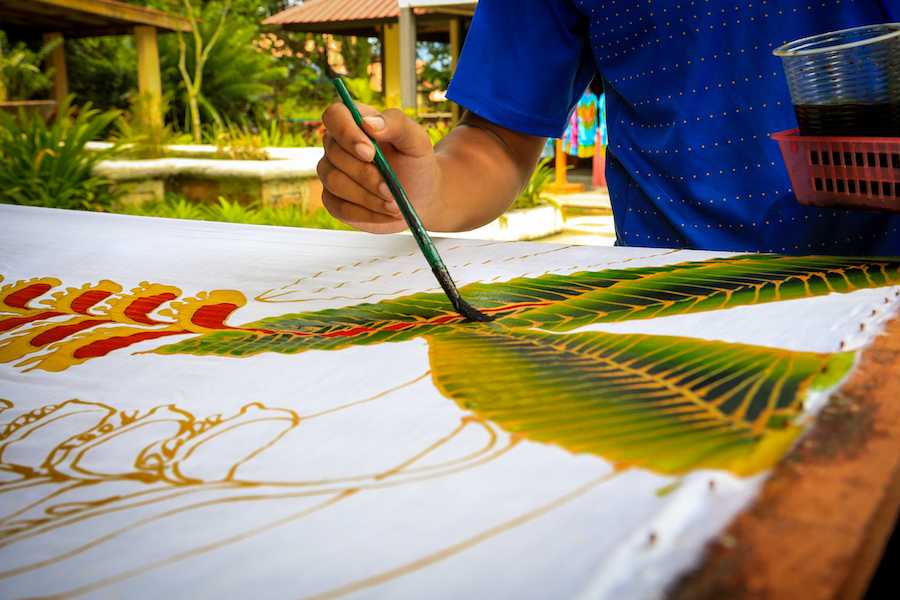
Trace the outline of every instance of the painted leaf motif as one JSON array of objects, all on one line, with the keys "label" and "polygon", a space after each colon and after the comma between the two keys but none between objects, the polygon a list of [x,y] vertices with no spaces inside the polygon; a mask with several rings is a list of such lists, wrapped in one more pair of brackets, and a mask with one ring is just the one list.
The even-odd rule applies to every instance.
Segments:
[{"label": "painted leaf motif", "polygon": [[[49,371],[59,371],[143,341],[190,333],[200,333],[229,328],[224,322],[232,312],[246,302],[241,292],[225,290],[198,293],[195,297],[178,300],[181,290],[174,286],[143,282],[129,292],[125,292],[120,284],[107,280],[56,290],[62,283],[56,278],[37,278],[13,282],[0,287],[0,362],[14,362],[16,366]],[[50,297],[40,300],[49,293]]]},{"label": "painted leaf motif", "polygon": [[[900,283],[900,260],[890,259],[745,255],[736,257],[655,267],[587,272],[568,275],[549,274],[534,278],[519,278],[501,283],[478,283],[462,287],[463,296],[482,311],[497,316],[495,323],[512,328],[536,328],[551,331],[567,331],[592,323],[620,321],[713,310],[852,291]],[[290,314],[264,319],[233,330],[195,337],[157,350],[161,353],[184,353],[245,356],[263,352],[296,353],[308,350],[333,350],[350,346],[409,340],[424,335],[433,335],[458,329],[461,318],[453,312],[443,293],[421,293],[380,302],[319,311]]]},{"label": "painted leaf motif", "polygon": [[695,468],[727,469],[739,475],[750,475],[772,466],[802,430],[796,421],[809,388],[837,381],[851,366],[852,353],[820,354],[676,337],[595,333],[559,334],[486,327],[428,337],[433,380],[440,391],[469,411],[531,441],[557,445],[571,452],[595,454],[621,467],[636,466],[667,474],[680,474]]}]

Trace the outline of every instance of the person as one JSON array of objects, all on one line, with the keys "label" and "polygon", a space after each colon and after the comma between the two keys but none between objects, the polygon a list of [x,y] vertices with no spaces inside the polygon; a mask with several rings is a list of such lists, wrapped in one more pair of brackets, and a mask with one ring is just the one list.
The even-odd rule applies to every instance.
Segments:
[{"label": "person", "polygon": [[[900,255],[900,215],[836,208],[824,209],[797,204],[778,147],[768,134],[797,126],[785,76],[774,49],[794,39],[855,26],[900,20],[900,3],[895,0],[686,0],[480,0],[447,96],[467,109],[459,125],[433,149],[424,130],[400,111],[362,107],[366,130],[380,143],[428,229],[440,233],[478,228],[503,213],[526,182],[548,137],[559,137],[574,106],[596,73],[601,77],[606,94],[609,141],[606,172],[619,245],[803,254]],[[377,233],[398,232],[406,227],[387,188],[372,164],[373,147],[342,104],[333,104],[324,112],[325,154],[317,169],[324,185],[323,202],[330,214],[358,229]]]}]

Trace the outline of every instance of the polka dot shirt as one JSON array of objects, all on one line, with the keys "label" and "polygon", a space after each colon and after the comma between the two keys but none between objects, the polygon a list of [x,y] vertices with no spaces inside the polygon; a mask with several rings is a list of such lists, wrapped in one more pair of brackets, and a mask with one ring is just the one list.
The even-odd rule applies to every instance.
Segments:
[{"label": "polka dot shirt", "polygon": [[544,137],[558,137],[575,103],[595,73],[601,77],[606,91],[608,127],[607,177],[619,244],[627,245],[789,253],[900,255],[900,218],[862,211],[806,207],[797,203],[777,145],[768,134],[797,126],[780,60],[771,52],[782,43],[814,34],[866,24],[900,20],[900,1],[884,0],[480,0],[448,97],[480,116],[512,130]]}]

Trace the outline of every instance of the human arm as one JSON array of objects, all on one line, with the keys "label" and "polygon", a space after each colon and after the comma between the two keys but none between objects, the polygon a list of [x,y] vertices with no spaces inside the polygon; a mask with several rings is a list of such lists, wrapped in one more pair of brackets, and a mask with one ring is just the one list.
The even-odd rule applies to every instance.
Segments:
[{"label": "human arm", "polygon": [[[514,132],[467,112],[458,126],[433,148],[425,130],[399,110],[389,110],[379,113],[370,107],[360,106],[366,130],[379,144],[398,176],[426,227],[433,231],[461,231],[475,228],[491,221],[505,211],[528,180],[544,144],[544,138]],[[323,204],[332,215],[353,227],[375,233],[389,233],[404,230],[405,224],[387,188],[372,161],[374,150],[368,138],[356,125],[346,107],[336,102],[324,112],[323,121],[326,128],[325,153],[318,166],[318,174],[323,183]]]}]

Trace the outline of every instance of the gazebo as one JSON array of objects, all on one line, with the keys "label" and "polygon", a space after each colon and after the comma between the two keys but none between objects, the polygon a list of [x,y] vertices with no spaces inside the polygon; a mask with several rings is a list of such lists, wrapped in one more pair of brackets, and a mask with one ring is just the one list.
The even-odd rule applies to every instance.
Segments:
[{"label": "gazebo", "polygon": [[473,15],[476,2],[471,0],[308,0],[300,4],[289,8],[265,20],[264,24],[288,31],[323,33],[380,38],[382,47],[385,100],[389,106],[401,106],[406,109],[416,110],[416,39],[446,41],[451,44],[452,68],[454,68],[460,50],[465,23]]},{"label": "gazebo", "polygon": [[[190,31],[188,20],[164,12],[111,0],[0,0],[0,25],[43,36],[46,41],[67,37],[71,38],[130,34],[134,35],[138,58],[138,78],[139,92],[146,102],[146,118],[154,125],[162,126],[161,97],[161,84],[157,37],[157,31]],[[54,73],[53,99],[59,103],[68,93],[68,81],[64,45],[60,44],[53,51],[50,60]]]}]

